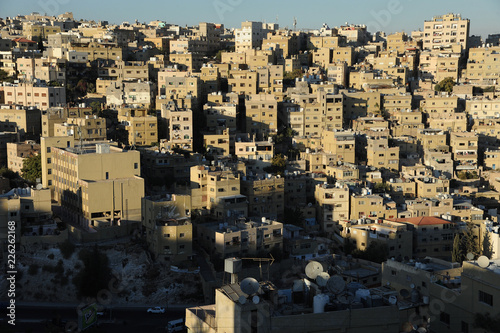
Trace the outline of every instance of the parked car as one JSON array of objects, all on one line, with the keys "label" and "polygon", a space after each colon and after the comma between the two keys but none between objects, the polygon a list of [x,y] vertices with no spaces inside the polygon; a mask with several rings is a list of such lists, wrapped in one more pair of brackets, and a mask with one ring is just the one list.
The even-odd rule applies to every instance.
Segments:
[{"label": "parked car", "polygon": [[169,333],[180,332],[185,330],[186,328],[184,320],[184,318],[180,318],[180,319],[169,321],[167,326],[166,328],[166,332]]},{"label": "parked car", "polygon": [[158,314],[161,313],[165,313],[165,308],[161,307],[152,307],[147,310],[147,313],[154,313]]}]

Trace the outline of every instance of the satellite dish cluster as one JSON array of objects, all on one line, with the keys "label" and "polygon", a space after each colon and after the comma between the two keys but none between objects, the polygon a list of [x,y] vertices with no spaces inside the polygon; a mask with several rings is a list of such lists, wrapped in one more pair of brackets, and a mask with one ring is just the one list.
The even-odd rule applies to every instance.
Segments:
[{"label": "satellite dish cluster", "polygon": [[248,297],[243,296],[245,295],[240,296],[238,300],[240,304],[244,305],[245,304],[249,301],[250,301],[255,304],[259,304],[260,302],[260,297],[256,294],[259,293],[260,288],[260,284],[259,283],[256,279],[252,278],[246,278],[242,280],[240,284],[240,288],[242,292],[248,295]]}]

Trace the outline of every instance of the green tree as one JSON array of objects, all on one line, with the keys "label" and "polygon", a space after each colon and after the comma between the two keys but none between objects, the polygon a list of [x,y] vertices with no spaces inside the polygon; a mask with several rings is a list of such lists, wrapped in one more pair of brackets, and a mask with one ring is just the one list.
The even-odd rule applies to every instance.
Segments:
[{"label": "green tree", "polygon": [[435,90],[435,91],[452,93],[453,92],[453,88],[456,83],[454,78],[450,77],[447,77],[437,84],[436,83]]},{"label": "green tree", "polygon": [[282,176],[286,168],[287,161],[285,156],[281,154],[276,154],[272,159],[271,164],[272,165],[264,170],[267,172],[274,173]]},{"label": "green tree", "polygon": [[378,263],[381,263],[387,260],[389,253],[389,249],[386,243],[376,241],[372,241],[365,250],[361,250],[357,249],[352,252],[352,257],[362,259]]},{"label": "green tree", "polygon": [[457,262],[461,263],[462,262],[465,255],[463,252],[463,250],[461,247],[461,238],[459,234],[456,234],[454,238],[452,253],[452,262]]},{"label": "green tree", "polygon": [[491,242],[491,238],[489,232],[486,230],[484,233],[482,245],[482,255],[487,256],[485,257],[491,258],[493,254],[493,246]]},{"label": "green tree", "polygon": [[74,277],[73,282],[77,288],[80,296],[96,297],[98,292],[103,289],[107,288],[109,282],[111,277],[111,270],[109,266],[109,260],[106,254],[100,252],[98,248],[94,247],[95,248],[91,251],[84,249],[79,252],[79,259],[83,262],[84,266],[80,272]]},{"label": "green tree", "polygon": [[101,104],[99,102],[95,101],[94,101],[90,103],[90,107],[92,108],[92,114],[97,114],[95,115],[101,116],[102,112]]},{"label": "green tree", "polygon": [[14,81],[14,77],[9,76],[7,72],[4,70],[0,69],[0,82],[8,82],[12,83]]},{"label": "green tree", "polygon": [[303,226],[304,219],[304,215],[302,211],[301,211],[299,207],[295,207],[295,209],[287,208],[285,208],[284,213],[284,219],[285,223],[290,224],[301,227]]},{"label": "green tree", "polygon": [[41,156],[39,153],[38,155],[34,155],[26,158],[23,162],[23,168],[21,169],[22,175],[24,179],[33,183],[35,183],[37,178],[41,178],[42,173],[41,162]]},{"label": "green tree", "polygon": [[461,234],[457,234],[455,237],[452,252],[452,261],[460,263],[468,259],[466,257],[468,253],[472,253],[476,258],[480,253],[479,249],[478,244],[474,235],[474,225],[472,222],[468,222],[466,227],[466,231]]}]

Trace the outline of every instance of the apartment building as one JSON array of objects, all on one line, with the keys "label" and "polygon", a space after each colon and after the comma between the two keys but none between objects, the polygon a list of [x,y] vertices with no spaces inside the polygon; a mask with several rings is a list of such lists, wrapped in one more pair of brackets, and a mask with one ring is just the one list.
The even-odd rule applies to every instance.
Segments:
[{"label": "apartment building", "polygon": [[500,46],[496,46],[494,47],[482,47],[469,49],[469,57],[466,70],[464,72],[463,77],[468,83],[476,85],[499,85],[500,67],[500,57],[498,56],[500,51]]},{"label": "apartment building", "polygon": [[188,52],[181,53],[169,53],[169,62],[174,65],[176,65],[178,70],[190,72],[199,72],[203,65],[203,57],[201,54]]},{"label": "apartment building", "polygon": [[190,259],[193,253],[193,227],[190,219],[191,211],[191,199],[189,195],[168,194],[163,196],[154,196],[142,198],[142,226],[145,233],[149,249],[153,254],[157,260],[161,260],[173,264],[177,264]]},{"label": "apartment building", "polygon": [[427,115],[427,122],[430,128],[434,128],[441,129],[445,131],[467,131],[467,114],[458,109],[458,97],[437,96],[435,97],[426,98],[421,104],[422,112]]},{"label": "apartment building", "polygon": [[267,36],[268,30],[264,28],[262,22],[254,22],[246,21],[241,23],[241,28],[234,31],[236,52],[238,53],[242,53],[248,50],[252,49],[261,48],[263,39]]},{"label": "apartment building", "polygon": [[432,128],[428,128],[426,129],[419,129],[417,132],[417,137],[421,151],[420,150],[421,154],[423,151],[436,148],[437,149],[442,149],[442,147],[448,147],[447,142],[447,135],[444,130]]},{"label": "apartment building", "polygon": [[346,185],[340,186],[342,185],[316,184],[314,194],[316,202],[316,216],[322,231],[327,232],[339,232],[339,221],[345,220],[349,218],[350,202],[349,187]]},{"label": "apartment building", "polygon": [[108,67],[102,67],[98,68],[98,75],[100,79],[107,80],[127,81],[134,80],[149,81],[151,76],[150,65],[141,61],[126,61],[120,60],[115,62],[115,63]]},{"label": "apartment building", "polygon": [[131,150],[127,152],[104,143],[62,148],[51,147],[52,158],[46,162],[52,166],[54,193],[54,199],[62,205],[62,218],[77,224],[87,229],[91,229],[110,226],[118,226],[130,223],[136,223],[141,221],[141,199],[144,195],[144,181],[140,176],[140,152]]},{"label": "apartment building", "polygon": [[393,219],[397,217],[397,212],[395,202],[391,202],[387,206],[383,196],[371,194],[371,191],[367,190],[363,190],[361,194],[352,193],[350,200],[350,220],[356,220],[362,218],[389,218],[391,215]]},{"label": "apartment building", "polygon": [[432,17],[432,20],[426,20],[424,23],[424,29],[423,48],[431,50],[439,49],[442,50],[449,50],[453,44],[460,44],[463,50],[468,50],[469,46],[468,43],[470,28],[470,19],[462,19],[460,14],[450,14]]},{"label": "apartment building", "polygon": [[119,61],[124,59],[123,54],[123,50],[121,47],[117,47],[114,43],[107,44],[94,42],[88,43],[71,43],[69,49],[74,51],[81,52],[86,52],[88,55],[88,61],[92,62],[100,60],[101,61]]},{"label": "apartment building", "polygon": [[324,130],[321,135],[321,144],[325,152],[328,152],[336,155],[336,160],[349,163],[356,163],[356,156],[355,152],[356,144],[355,136],[353,132],[337,132]]},{"label": "apartment building", "polygon": [[227,129],[231,133],[235,133],[237,128],[238,105],[230,102],[224,103],[221,105],[213,105],[216,103],[211,103],[209,102],[203,106],[203,111],[206,121],[206,126],[208,131],[213,133],[217,131],[222,131]]},{"label": "apartment building", "polygon": [[271,166],[272,159],[274,156],[274,144],[270,141],[259,141],[251,140],[247,137],[241,136],[237,136],[235,143],[235,154],[240,160],[244,161],[247,165],[247,170],[252,172],[255,174],[265,173],[264,168]]},{"label": "apartment building", "polygon": [[399,170],[399,155],[400,147],[390,147],[389,142],[387,137],[377,137],[375,138],[367,138],[367,165],[375,167],[379,169],[384,168],[390,170]]},{"label": "apartment building", "polygon": [[466,100],[466,112],[474,119],[496,119],[500,118],[500,98],[495,98],[491,99],[488,97],[479,98],[481,97],[474,97],[474,98]]},{"label": "apartment building", "polygon": [[[184,154],[179,154],[164,148],[153,147],[149,148],[140,148],[141,156],[141,175],[144,179],[146,187],[148,193],[163,193],[171,188],[175,185],[184,185],[189,184],[191,175],[190,168],[201,163],[202,157],[198,154],[191,154],[187,156]],[[159,146],[163,146],[162,142]]]},{"label": "apartment building", "polygon": [[277,177],[273,175],[252,176],[248,175],[242,177],[241,184],[241,194],[246,196],[248,201],[248,212],[250,217],[265,217],[274,220],[282,220],[284,216],[284,195],[285,179],[281,177]]},{"label": "apartment building", "polygon": [[187,151],[192,151],[193,137],[193,112],[189,109],[180,109],[175,107],[175,103],[170,103],[166,105],[164,103],[161,107],[161,118],[166,122],[166,126],[168,130],[167,135],[167,141],[171,148],[177,147]]},{"label": "apartment building", "polygon": [[253,136],[255,136],[257,140],[265,140],[268,136],[277,132],[278,126],[278,102],[273,94],[262,94],[253,94],[248,96],[248,100],[245,101],[246,111],[246,132]]},{"label": "apartment building", "polygon": [[41,110],[45,110],[51,107],[62,106],[66,106],[66,91],[64,87],[52,87],[30,83],[26,83],[14,84],[4,83],[3,90],[4,90],[5,104],[36,107]]},{"label": "apartment building", "polygon": [[413,111],[409,109],[405,109],[407,110],[395,111],[391,114],[390,121],[391,132],[392,136],[396,137],[403,136],[408,136],[417,137],[418,131],[423,129],[424,125],[422,121],[422,113],[419,111]]},{"label": "apartment building", "polygon": [[230,70],[228,80],[229,92],[233,92],[242,95],[248,95],[257,94],[259,90],[258,84],[259,80],[258,74],[256,71],[246,70]]},{"label": "apartment building", "polygon": [[456,170],[473,170],[477,168],[478,158],[478,137],[476,133],[468,132],[451,132],[450,135],[450,147],[453,154],[453,158],[455,165]]},{"label": "apartment building", "polygon": [[41,129],[41,114],[40,109],[33,107],[27,107],[19,105],[0,105],[0,122],[7,123],[11,129],[5,131],[10,131],[19,133],[21,140],[28,139],[36,140],[40,137]]},{"label": "apartment building", "polygon": [[432,177],[419,177],[414,179],[417,185],[417,196],[421,198],[432,198],[440,194],[449,193],[450,187],[450,180],[443,177],[438,178]]},{"label": "apartment building", "polygon": [[199,244],[212,256],[219,259],[231,257],[236,257],[255,256],[260,255],[264,256],[272,251],[282,251],[283,247],[283,224],[279,222],[263,218],[259,221],[247,220],[243,218],[238,220],[234,223],[201,224],[197,226],[197,235]]},{"label": "apartment building", "polygon": [[413,232],[409,230],[407,225],[403,223],[393,222],[386,220],[377,220],[377,223],[355,224],[347,223],[341,233],[342,237],[352,244],[355,245],[358,250],[363,251],[367,249],[371,243],[375,242],[386,245],[389,258],[411,258],[413,255]]},{"label": "apartment building", "polygon": [[53,58],[51,57],[35,58],[21,57],[16,60],[16,64],[18,69],[18,77],[29,82],[34,82],[38,80],[44,81],[47,83],[51,82],[56,82],[63,86],[66,82],[66,71],[67,61],[64,59]]},{"label": "apartment building", "polygon": [[190,76],[186,73],[164,70],[158,72],[158,95],[159,99],[157,99],[156,107],[159,108],[159,105],[168,103],[171,100],[175,101],[178,107],[182,108],[197,109],[202,100],[201,91],[202,93],[202,83],[199,77]]},{"label": "apartment building", "polygon": [[[425,305],[420,308],[420,315],[432,318],[432,330],[446,333],[457,332],[477,332],[488,330],[485,322],[477,319],[479,317],[493,317],[498,316],[499,310],[495,305],[500,293],[497,282],[499,274],[495,268],[500,264],[499,260],[488,260],[488,267],[481,267],[476,260],[472,261],[464,261],[461,268],[458,263],[453,263],[433,258],[425,261],[416,263],[401,263],[394,261],[386,261],[382,267],[382,284],[390,283],[397,291],[404,289],[411,289],[411,285],[420,287],[418,294],[429,299],[429,305]],[[436,304],[437,301],[442,305],[439,310],[432,309],[432,304]]]},{"label": "apartment building", "polygon": [[193,166],[191,169],[191,191],[192,205],[193,209],[205,209],[209,211],[214,218],[223,221],[227,218],[233,219],[242,216],[248,216],[247,198],[241,194],[241,188],[240,184],[241,178],[238,172],[231,170],[225,170],[218,166]]},{"label": "apartment building", "polygon": [[7,168],[22,175],[21,169],[23,168],[24,162],[27,158],[32,156],[39,155],[41,149],[40,144],[37,144],[33,141],[26,141],[22,143],[7,143]]},{"label": "apartment building", "polygon": [[413,258],[423,258],[429,256],[446,259],[451,258],[451,252],[453,245],[453,240],[456,227],[455,223],[433,216],[424,216],[420,217],[389,219],[387,220],[407,224],[410,230],[414,233],[413,242]]},{"label": "apartment building", "polygon": [[97,115],[90,116],[86,116],[81,118],[76,118],[70,117],[66,119],[64,123],[53,123],[53,134],[58,137],[65,136],[73,136],[74,140],[95,141],[102,141],[106,140],[106,119],[104,118],[97,117]]},{"label": "apartment building", "polygon": [[106,89],[106,104],[111,107],[116,106],[120,106],[124,104],[129,105],[140,105],[147,108],[153,103],[156,88],[153,82],[143,82],[139,80],[137,81],[113,81]]},{"label": "apartment building", "polygon": [[126,106],[118,108],[118,121],[128,133],[128,145],[141,146],[149,146],[158,141],[158,133],[157,118],[147,114],[147,109],[143,108],[129,107]]},{"label": "apartment building", "polygon": [[278,30],[276,31],[268,32],[267,36],[262,42],[262,49],[267,49],[271,48],[276,51],[279,52],[279,56],[284,59],[288,58],[299,53],[300,46],[298,34],[289,30]]},{"label": "apartment building", "polygon": [[452,154],[448,148],[443,147],[444,148],[430,148],[424,150],[424,164],[429,167],[440,175],[450,179],[453,177],[454,171],[454,162],[452,158]]},{"label": "apartment building", "polygon": [[449,77],[453,78],[454,82],[457,82],[460,77],[460,67],[461,53],[437,53],[437,51],[430,51],[428,50],[421,53],[419,62],[420,66],[420,76],[423,80],[427,80],[438,83]]},{"label": "apartment building", "polygon": [[223,130],[217,130],[217,134],[203,134],[203,138],[204,146],[208,154],[213,156],[222,157],[228,157],[234,155],[235,151],[234,136],[230,134],[229,129]]}]

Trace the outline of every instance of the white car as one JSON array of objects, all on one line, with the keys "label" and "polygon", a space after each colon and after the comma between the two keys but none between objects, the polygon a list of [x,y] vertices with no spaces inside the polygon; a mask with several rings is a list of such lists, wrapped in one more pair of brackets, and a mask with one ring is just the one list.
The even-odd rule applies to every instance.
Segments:
[{"label": "white car", "polygon": [[154,313],[156,314],[163,313],[161,314],[165,313],[165,308],[159,307],[152,307],[154,308],[149,308],[147,311],[147,313]]}]

